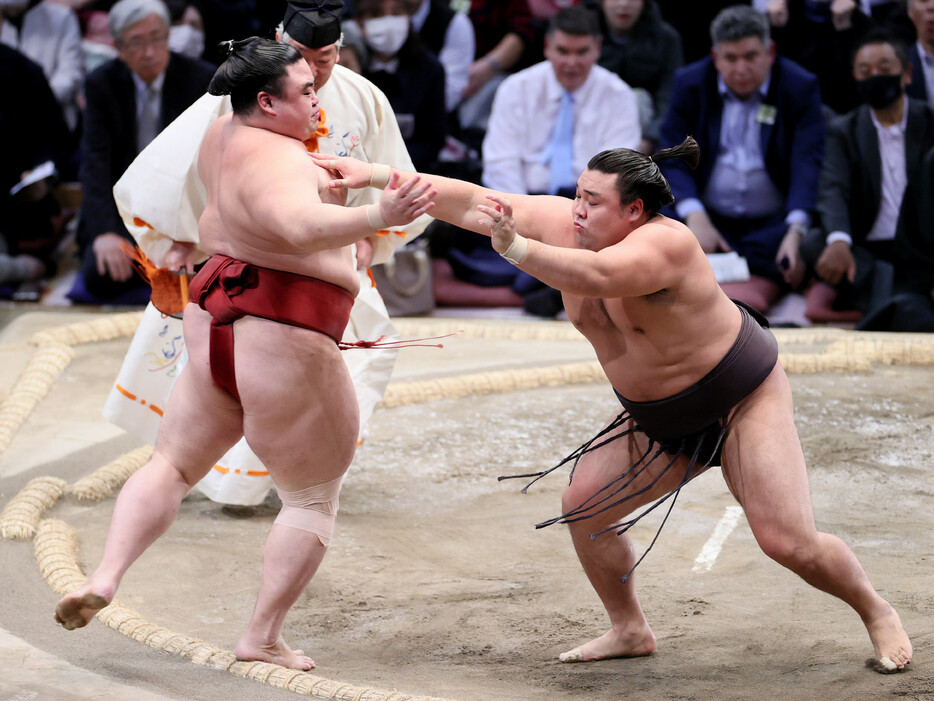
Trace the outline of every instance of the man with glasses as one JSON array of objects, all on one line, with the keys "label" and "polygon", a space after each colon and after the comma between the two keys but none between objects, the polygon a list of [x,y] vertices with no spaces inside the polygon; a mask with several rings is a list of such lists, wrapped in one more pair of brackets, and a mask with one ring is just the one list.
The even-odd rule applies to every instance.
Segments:
[{"label": "man with glasses", "polygon": [[119,52],[119,57],[107,62],[88,75],[85,86],[87,106],[85,114],[80,175],[83,191],[83,203],[78,235],[82,263],[79,278],[70,296],[77,302],[145,303],[149,296],[146,283],[133,272],[128,259],[121,249],[121,241],[134,242],[121,221],[112,194],[113,186],[140,151],[167,125],[204,93],[215,69],[211,64],[171,53],[168,46],[169,14],[162,0],[119,0],[109,13],[110,30]]}]

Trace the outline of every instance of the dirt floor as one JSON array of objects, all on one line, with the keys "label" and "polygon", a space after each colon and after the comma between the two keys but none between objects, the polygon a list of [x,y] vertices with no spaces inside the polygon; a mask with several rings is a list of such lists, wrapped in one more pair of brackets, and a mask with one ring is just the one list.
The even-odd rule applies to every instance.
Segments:
[{"label": "dirt floor", "polygon": [[[850,543],[877,589],[897,607],[915,646],[915,662],[906,673],[882,677],[863,666],[873,650],[857,616],[842,603],[809,587],[762,555],[742,517],[709,571],[694,571],[694,562],[733,500],[716,469],[685,488],[654,550],[636,572],[641,599],[658,640],[658,652],[648,658],[565,666],[557,655],[605,631],[606,619],[575,558],[565,526],[534,530],[535,523],[556,514],[567,472],[551,476],[522,496],[520,482],[495,478],[548,467],[590,436],[615,410],[613,393],[606,384],[573,385],[430,402],[377,411],[344,487],[336,534],[324,564],[286,621],[284,637],[316,659],[320,676],[356,685],[459,700],[673,699],[934,699],[932,563],[934,556],[934,367],[876,366],[869,373],[792,374],[797,422],[808,464],[817,525]],[[277,510],[271,500],[250,515],[233,513],[195,493],[186,498],[176,524],[131,568],[117,596],[157,624],[232,649],[250,613],[259,578],[263,542]],[[171,699],[286,699],[293,694],[153,650],[95,621],[83,631],[66,633],[51,622],[57,596],[39,574],[31,542],[2,540],[0,544],[0,627],[78,667]],[[4,505],[33,477],[52,474],[72,482],[141,444],[101,418],[100,411],[129,339],[78,346],[73,360],[0,457],[0,500]],[[591,360],[586,343],[562,341],[518,341],[463,338],[448,341],[444,350],[404,349],[393,381]],[[48,513],[77,529],[85,571],[100,558],[113,500],[92,504],[67,495]],[[30,350],[21,342],[34,330],[53,323],[35,314],[0,335],[2,392],[8,391]],[[638,548],[647,546],[659,522],[650,518],[633,531]],[[27,699],[13,685],[0,679],[0,698]]]}]

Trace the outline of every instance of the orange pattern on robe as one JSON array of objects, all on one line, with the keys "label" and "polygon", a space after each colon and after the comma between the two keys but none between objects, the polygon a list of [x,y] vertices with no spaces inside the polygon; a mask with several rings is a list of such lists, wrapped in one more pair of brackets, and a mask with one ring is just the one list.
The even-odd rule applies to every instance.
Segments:
[{"label": "orange pattern on robe", "polygon": [[307,139],[303,142],[308,152],[315,153],[320,153],[318,139],[329,135],[329,130],[326,124],[326,118],[325,111],[319,108],[319,113],[318,126],[315,132]]},{"label": "orange pattern on robe", "polygon": [[[121,248],[137,272],[152,287],[151,302],[162,314],[169,315],[182,313],[189,300],[187,274],[175,272],[159,268],[138,248],[125,241],[120,241]],[[134,218],[134,225],[154,228],[143,220],[138,218]]]}]

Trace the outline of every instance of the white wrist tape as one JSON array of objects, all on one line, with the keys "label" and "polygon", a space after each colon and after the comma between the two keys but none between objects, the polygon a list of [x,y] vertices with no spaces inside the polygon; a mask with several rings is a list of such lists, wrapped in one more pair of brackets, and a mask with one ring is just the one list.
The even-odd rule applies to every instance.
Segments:
[{"label": "white wrist tape", "polygon": [[514,265],[519,265],[526,255],[528,247],[528,239],[518,234],[516,234],[510,246],[503,252],[499,255]]},{"label": "white wrist tape", "polygon": [[374,203],[366,206],[366,213],[368,224],[376,231],[384,230],[389,226],[382,216],[379,203]]},{"label": "white wrist tape", "polygon": [[380,189],[384,189],[388,184],[391,174],[391,170],[390,166],[383,164],[373,163],[371,169],[371,174],[369,184],[369,186]]}]

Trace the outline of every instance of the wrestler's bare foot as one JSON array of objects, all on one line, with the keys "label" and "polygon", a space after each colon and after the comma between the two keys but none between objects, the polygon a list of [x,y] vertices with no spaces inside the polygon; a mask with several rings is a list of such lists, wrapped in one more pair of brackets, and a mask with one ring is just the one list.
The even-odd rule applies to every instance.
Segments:
[{"label": "wrestler's bare foot", "polygon": [[294,669],[308,671],[316,666],[313,660],[309,657],[305,656],[302,650],[293,650],[287,646],[281,636],[273,645],[267,645],[249,642],[245,636],[238,643],[235,649],[235,655],[238,660],[267,662]]},{"label": "wrestler's bare foot", "polygon": [[98,611],[109,605],[115,592],[112,587],[96,585],[89,581],[75,591],[63,597],[57,605],[55,611],[55,620],[67,630],[73,630],[86,626]]},{"label": "wrestler's bare foot", "polygon": [[874,646],[875,657],[871,662],[871,666],[880,673],[895,673],[904,669],[912,661],[912,647],[909,637],[903,628],[898,613],[887,603],[882,613],[871,620],[864,621]]},{"label": "wrestler's bare foot", "polygon": [[559,660],[566,663],[591,661],[623,657],[634,657],[651,655],[654,651],[656,646],[656,639],[650,628],[646,625],[635,630],[626,630],[618,632],[613,628],[603,635],[579,647],[559,655]]}]

